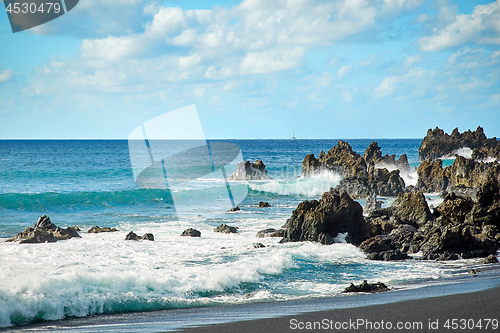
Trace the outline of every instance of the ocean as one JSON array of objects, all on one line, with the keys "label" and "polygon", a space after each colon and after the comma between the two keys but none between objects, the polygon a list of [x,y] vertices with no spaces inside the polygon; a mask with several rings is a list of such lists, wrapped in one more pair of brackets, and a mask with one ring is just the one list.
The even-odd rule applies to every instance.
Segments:
[{"label": "ocean", "polygon": [[[354,246],[341,242],[328,246],[308,242],[279,244],[279,238],[256,238],[256,232],[268,228],[281,228],[301,201],[320,198],[323,193],[340,182],[340,176],[326,173],[307,179],[300,179],[302,161],[307,154],[328,151],[339,140],[222,140],[239,145],[243,160],[262,159],[272,180],[245,182],[229,182],[233,190],[247,192],[246,198],[238,204],[241,210],[237,212],[218,211],[213,202],[227,185],[222,177],[203,177],[186,183],[175,189],[174,195],[188,203],[183,215],[178,216],[171,192],[163,189],[143,189],[135,184],[127,140],[0,140],[0,327],[95,315],[237,304],[334,297],[352,282],[382,282],[393,288],[408,288],[437,282],[444,278],[466,276],[468,270],[479,266],[480,259],[441,262],[414,260],[391,262],[370,261]],[[34,244],[6,243],[6,239],[33,225],[44,213],[59,227],[78,226],[82,237],[54,243]],[[418,166],[418,149],[421,139],[345,139],[361,156],[371,141],[377,141],[384,154],[407,154],[412,167]],[[138,234],[153,233],[156,241],[125,241],[125,237],[131,230]],[[102,227],[115,227],[121,231],[113,233],[88,234],[87,230],[96,225]],[[236,234],[215,233],[212,229],[222,223],[239,228]],[[186,228],[201,230],[201,238],[179,237]],[[414,172],[403,176],[407,185],[416,183],[416,176]],[[430,203],[438,205],[439,199],[436,194],[427,194]],[[383,205],[389,207],[395,198],[382,197]],[[271,208],[258,208],[259,201],[270,202]],[[228,176],[237,169],[235,164],[226,166]],[[266,247],[254,248],[255,243],[261,243]],[[364,206],[365,200],[357,200]]]}]

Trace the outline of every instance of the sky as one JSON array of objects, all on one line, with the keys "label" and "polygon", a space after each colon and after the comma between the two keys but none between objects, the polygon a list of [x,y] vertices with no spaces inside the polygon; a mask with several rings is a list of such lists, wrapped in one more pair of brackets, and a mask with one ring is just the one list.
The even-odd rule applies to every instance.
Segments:
[{"label": "sky", "polygon": [[116,0],[81,0],[74,9],[53,21],[22,32],[12,33],[6,12],[0,14],[0,139],[54,139],[127,138],[134,129],[150,119],[181,107],[195,104],[206,138],[265,139],[288,139],[293,130],[297,139],[380,138],[423,138],[429,128],[440,127],[449,133],[457,126],[461,132],[482,126],[488,137],[500,137],[500,1],[350,0],[329,1],[303,0],[184,1]]}]

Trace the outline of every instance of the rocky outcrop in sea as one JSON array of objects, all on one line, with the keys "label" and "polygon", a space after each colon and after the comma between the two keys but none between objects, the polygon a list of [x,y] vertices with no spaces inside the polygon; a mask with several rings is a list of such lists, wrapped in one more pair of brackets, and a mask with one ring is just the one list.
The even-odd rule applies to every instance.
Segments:
[{"label": "rocky outcrop in sea", "polygon": [[13,237],[6,240],[6,242],[15,242],[19,241],[20,244],[31,243],[40,243],[55,242],[60,240],[64,240],[74,238],[81,238],[77,231],[77,227],[68,227],[64,229],[57,226],[51,222],[49,216],[43,215],[38,219],[33,228],[29,227],[22,232]]},{"label": "rocky outcrop in sea", "polygon": [[231,175],[230,179],[239,181],[260,180],[267,180],[272,178],[266,174],[269,172],[267,171],[264,163],[260,160],[256,160],[255,163],[249,162],[251,161],[239,162],[237,165],[237,170]]},{"label": "rocky outcrop in sea", "polygon": [[137,235],[137,234],[132,231],[126,235],[125,241],[126,240],[136,240],[134,241],[145,240],[154,241],[154,235],[150,233],[147,233],[142,236],[142,237]]},{"label": "rocky outcrop in sea", "polygon": [[347,191],[352,198],[368,198],[374,195],[389,196],[394,196],[406,192],[404,180],[400,176],[400,171],[409,172],[410,168],[406,154],[401,155],[397,161],[394,155],[382,155],[380,148],[376,142],[372,142],[366,150],[363,156],[353,151],[351,146],[346,142],[339,140],[336,146],[329,150],[326,154],[322,151],[317,160],[312,153],[307,155],[303,161],[302,165],[303,177],[310,177],[323,171],[327,171],[336,173],[342,175],[342,180],[337,188]]},{"label": "rocky outcrop in sea", "polygon": [[458,149],[464,148],[468,148],[472,150],[472,158],[479,159],[483,159],[489,157],[500,159],[500,142],[495,137],[488,139],[484,133],[483,128],[479,126],[475,131],[469,131],[460,133],[456,127],[450,135],[437,127],[433,130],[429,129],[419,149],[419,160],[422,161],[429,159],[433,160],[447,156],[453,156]]},{"label": "rocky outcrop in sea", "polygon": [[428,159],[420,163],[417,169],[418,179],[416,189],[426,192],[430,192],[443,193],[454,192],[475,197],[477,191],[481,183],[484,179],[490,168],[499,163],[495,162],[484,162],[466,158],[457,155],[452,165],[443,168],[441,159],[434,160]]},{"label": "rocky outcrop in sea", "polygon": [[334,239],[340,233],[348,233],[348,242],[358,245],[367,237],[366,221],[363,216],[363,210],[360,204],[352,199],[347,192],[342,190],[330,189],[330,191],[324,193],[319,201],[315,200],[305,201],[299,204],[283,227],[286,229],[286,234],[281,243],[289,242],[310,241],[317,242],[327,245],[335,243]]},{"label": "rocky outcrop in sea", "polygon": [[235,227],[229,226],[225,224],[221,224],[212,230],[215,232],[226,233],[226,234],[233,233],[237,233],[237,231],[238,227]]},{"label": "rocky outcrop in sea", "polygon": [[118,232],[119,230],[115,228],[105,227],[103,227],[95,226],[91,228],[86,232],[91,233],[95,233],[112,232]]},{"label": "rocky outcrop in sea", "polygon": [[419,191],[400,194],[390,207],[382,209],[375,209],[365,219],[360,205],[349,196],[347,192],[333,189],[323,194],[321,200],[304,201],[298,205],[284,226],[286,233],[280,243],[306,241],[318,242],[325,245],[333,244],[340,233],[349,233],[345,240],[359,247],[371,260],[401,260],[410,258],[409,254],[422,253],[422,259],[435,260],[454,260],[462,258],[487,257],[496,253],[500,245],[500,164],[491,170],[478,191],[476,203],[468,196],[460,196],[454,193],[447,194],[442,203],[431,212],[424,195]]},{"label": "rocky outcrop in sea", "polygon": [[189,229],[184,230],[182,234],[179,236],[188,237],[201,237],[201,232],[197,230],[192,228],[187,228]]},{"label": "rocky outcrop in sea", "polygon": [[374,283],[368,283],[366,279],[360,284],[355,286],[352,282],[348,287],[345,288],[344,293],[359,292],[370,293],[375,292],[386,291],[390,289],[385,285],[386,284],[380,282]]},{"label": "rocky outcrop in sea", "polygon": [[475,206],[471,198],[459,196],[453,193],[448,194],[440,205],[431,213],[423,195],[420,191],[399,196],[391,207],[373,212],[367,219],[371,237],[363,242],[360,247],[364,251],[369,254],[368,259],[381,259],[386,251],[398,251],[402,254],[422,252],[423,259],[451,260],[460,258],[484,257],[495,253],[498,249],[500,236],[497,226],[491,225],[484,225],[473,219],[471,214]]}]

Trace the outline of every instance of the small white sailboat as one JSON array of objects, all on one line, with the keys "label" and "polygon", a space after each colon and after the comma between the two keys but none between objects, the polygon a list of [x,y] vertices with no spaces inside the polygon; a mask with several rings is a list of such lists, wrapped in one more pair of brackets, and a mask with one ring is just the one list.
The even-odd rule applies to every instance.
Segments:
[{"label": "small white sailboat", "polygon": [[293,140],[296,140],[296,137],[294,135],[294,131],[292,131],[291,138],[289,139]]}]

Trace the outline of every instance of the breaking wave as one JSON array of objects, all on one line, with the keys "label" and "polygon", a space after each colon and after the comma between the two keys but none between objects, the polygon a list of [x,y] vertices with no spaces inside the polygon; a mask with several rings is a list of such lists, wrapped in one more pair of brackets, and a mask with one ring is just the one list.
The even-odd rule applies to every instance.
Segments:
[{"label": "breaking wave", "polygon": [[252,190],[271,193],[281,195],[300,195],[308,197],[312,197],[319,196],[328,191],[332,187],[337,186],[340,182],[341,176],[337,174],[325,171],[310,178],[300,178],[293,180],[275,180],[264,183],[253,183],[249,185]]}]

